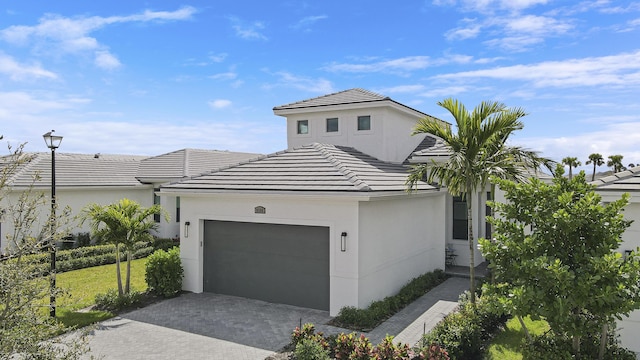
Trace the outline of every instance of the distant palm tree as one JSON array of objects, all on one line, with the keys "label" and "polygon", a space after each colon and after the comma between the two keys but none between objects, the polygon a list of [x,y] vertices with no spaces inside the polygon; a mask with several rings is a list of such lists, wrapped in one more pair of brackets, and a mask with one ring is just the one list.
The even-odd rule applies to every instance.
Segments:
[{"label": "distant palm tree", "polygon": [[528,170],[536,170],[543,164],[550,168],[551,160],[540,157],[534,152],[506,144],[509,137],[524,126],[520,118],[527,114],[520,108],[509,109],[502,103],[484,101],[470,112],[463,104],[456,100],[449,98],[437,104],[449,111],[456,121],[457,133],[453,133],[450,126],[430,117],[422,118],[414,128],[413,134],[431,134],[441,138],[452,152],[446,162],[438,163],[434,162],[416,165],[412,168],[407,180],[407,187],[410,192],[420,180],[431,183],[437,181],[445,185],[452,196],[462,196],[467,202],[468,238],[470,257],[469,265],[470,285],[470,302],[475,305],[475,278],[474,255],[475,246],[473,230],[472,202],[478,189],[484,189],[492,176],[504,179],[523,180],[532,175]]},{"label": "distant palm tree", "polygon": [[562,159],[562,163],[565,165],[569,166],[569,179],[572,179],[572,169],[577,167],[581,165],[581,162],[576,158],[578,157],[566,157]]},{"label": "distant palm tree", "polygon": [[592,181],[596,180],[595,179],[596,169],[597,166],[601,166],[605,164],[605,163],[604,159],[602,155],[598,153],[593,153],[589,155],[589,159],[586,163],[586,165],[593,164],[593,168]]},{"label": "distant palm tree", "polygon": [[607,166],[613,168],[613,172],[615,173],[626,170],[626,168],[622,164],[623,155],[612,155],[608,156]]}]

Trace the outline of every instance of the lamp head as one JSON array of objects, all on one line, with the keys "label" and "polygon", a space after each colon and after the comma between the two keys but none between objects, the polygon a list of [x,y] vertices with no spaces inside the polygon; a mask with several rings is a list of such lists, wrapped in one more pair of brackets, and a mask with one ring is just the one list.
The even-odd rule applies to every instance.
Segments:
[{"label": "lamp head", "polygon": [[48,148],[52,149],[53,150],[59,147],[63,137],[62,136],[54,135],[55,130],[53,130],[43,135],[43,137]]}]

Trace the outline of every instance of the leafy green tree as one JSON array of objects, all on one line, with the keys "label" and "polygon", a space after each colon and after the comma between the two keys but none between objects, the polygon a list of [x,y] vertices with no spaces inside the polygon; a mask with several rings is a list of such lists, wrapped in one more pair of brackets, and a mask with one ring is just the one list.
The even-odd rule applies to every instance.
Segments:
[{"label": "leafy green tree", "polygon": [[572,169],[577,167],[581,165],[581,162],[576,158],[578,157],[566,157],[562,159],[562,164],[563,164],[569,167],[569,178],[570,180],[573,176]]},{"label": "leafy green tree", "polygon": [[586,163],[586,165],[593,164],[593,171],[591,181],[595,180],[596,171],[596,167],[604,165],[605,163],[604,159],[602,155],[598,153],[593,153],[589,155],[589,159]]},{"label": "leafy green tree", "polygon": [[496,180],[505,193],[506,203],[492,203],[496,215],[488,220],[494,225],[493,240],[480,239],[481,251],[488,260],[495,276],[495,282],[485,286],[486,295],[497,295],[503,311],[520,318],[530,314],[533,319],[544,318],[558,337],[570,339],[575,357],[580,358],[581,339],[600,339],[600,357],[604,351],[610,323],[640,307],[640,256],[635,252],[625,259],[616,251],[621,243],[621,236],[630,224],[621,213],[629,198],[627,193],[618,200],[604,205],[600,196],[594,192],[595,187],[587,183],[583,171],[570,180],[563,177],[563,169],[559,165],[552,184],[546,184],[537,179],[518,184],[510,181]]},{"label": "leafy green tree", "polygon": [[417,165],[412,168],[407,180],[408,191],[411,191],[419,181],[438,182],[444,184],[452,196],[461,196],[467,201],[468,239],[470,257],[469,268],[470,278],[471,302],[475,305],[475,274],[474,251],[475,246],[472,214],[474,194],[479,190],[485,189],[491,176],[507,179],[522,180],[531,175],[529,171],[538,168],[543,164],[549,166],[550,160],[540,157],[535,152],[526,150],[520,147],[506,145],[507,141],[513,133],[524,128],[520,119],[527,114],[520,108],[511,109],[498,102],[483,102],[469,112],[463,104],[456,100],[449,98],[437,104],[449,111],[455,120],[458,133],[454,133],[449,125],[430,117],[422,118],[414,128],[413,134],[431,134],[441,138],[452,152],[446,162],[439,163],[435,162]]},{"label": "leafy green tree", "polygon": [[[154,239],[150,231],[157,228],[157,224],[153,220],[153,215],[163,213],[168,220],[168,215],[163,210],[160,205],[156,204],[148,208],[143,207],[138,203],[132,200],[124,198],[118,202],[103,206],[95,203],[87,205],[83,210],[83,220],[89,220],[93,235],[105,242],[116,244],[116,272],[119,297],[130,292],[130,265],[135,243],[141,241],[149,241]],[[120,268],[120,247],[124,248],[127,256],[126,279],[124,290],[123,289]]]},{"label": "leafy green tree", "polygon": [[616,173],[626,170],[626,166],[625,168],[622,163],[623,155],[611,155],[609,156],[608,157],[607,166],[612,168],[613,172]]},{"label": "leafy green tree", "polygon": [[[14,149],[9,146],[9,154],[0,158],[0,208],[2,212],[3,220],[13,224],[13,231],[5,238],[7,246],[0,256],[0,359],[77,359],[88,350],[84,334],[79,337],[59,337],[58,334],[65,330],[62,324],[49,316],[48,303],[43,303],[43,299],[48,299],[51,290],[49,282],[42,278],[34,278],[32,266],[24,259],[28,255],[48,250],[51,241],[59,241],[66,233],[57,230],[52,236],[50,222],[43,226],[39,223],[39,219],[45,217],[51,221],[49,214],[40,214],[40,209],[48,209],[44,194],[36,190],[34,184],[40,178],[34,177],[30,186],[26,190],[21,190],[17,201],[9,201],[10,181],[16,172],[30,161],[31,157],[23,152],[23,144]],[[55,219],[56,223],[64,225],[68,212],[64,211]],[[54,295],[59,295],[60,291],[54,288]]]}]

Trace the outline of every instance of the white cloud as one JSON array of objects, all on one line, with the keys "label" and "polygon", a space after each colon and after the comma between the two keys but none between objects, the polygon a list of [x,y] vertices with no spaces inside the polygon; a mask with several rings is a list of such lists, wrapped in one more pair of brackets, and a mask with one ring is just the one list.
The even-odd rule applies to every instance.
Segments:
[{"label": "white cloud", "polygon": [[321,20],[327,19],[329,17],[325,15],[319,15],[315,16],[308,16],[303,18],[296,23],[290,26],[294,29],[299,30],[303,29],[308,31],[310,27],[314,24]]},{"label": "white cloud", "polygon": [[90,102],[91,100],[86,98],[66,97],[60,97],[54,94],[33,94],[25,92],[14,91],[12,92],[0,92],[0,123],[21,123],[21,121],[35,114],[48,114],[60,110],[73,109]]},{"label": "white cloud", "polygon": [[57,79],[59,77],[54,73],[44,69],[38,64],[33,64],[27,65],[18,63],[11,57],[4,54],[0,53],[0,74],[6,74],[11,80],[18,81],[39,78]]},{"label": "white cloud", "polygon": [[493,12],[497,10],[520,11],[538,5],[548,4],[549,0],[458,0],[460,1],[452,0],[434,0],[432,4],[439,6],[453,6],[458,7],[465,11],[474,11],[484,13]]},{"label": "white cloud", "polygon": [[116,56],[105,50],[102,51],[97,51],[95,54],[95,64],[100,68],[111,70],[118,68],[122,65]]},{"label": "white cloud", "polygon": [[264,22],[256,21],[252,23],[247,23],[236,17],[227,17],[232,23],[232,27],[236,33],[237,36],[243,39],[248,40],[269,40],[261,31],[265,28]]},{"label": "white cloud", "polygon": [[208,102],[209,106],[215,109],[221,109],[226,108],[232,105],[232,103],[230,100],[224,99],[216,99]]},{"label": "white cloud", "polygon": [[222,62],[227,58],[228,54],[226,53],[222,53],[218,54],[210,54],[209,57],[210,60],[216,63],[218,63]]},{"label": "white cloud", "polygon": [[297,76],[288,72],[278,72],[274,74],[279,78],[277,83],[264,85],[264,88],[269,89],[276,87],[281,87],[292,88],[308,92],[325,94],[335,92],[332,84],[330,81],[323,78],[314,79],[309,77]]},{"label": "white cloud", "polygon": [[450,30],[445,33],[445,38],[448,40],[463,40],[475,38],[479,35],[482,27],[477,24],[474,24],[464,27],[455,28]]},{"label": "white cloud", "polygon": [[[194,7],[184,7],[173,12],[163,11],[152,11],[148,10],[138,14],[123,16],[100,17],[100,16],[70,18],[52,14],[48,14],[39,19],[39,23],[35,26],[15,25],[0,30],[0,39],[16,45],[31,46],[37,52],[52,53],[56,55],[92,51],[105,51],[105,46],[100,44],[96,38],[88,35],[111,24],[134,22],[156,22],[186,20],[191,18],[196,11]],[[104,57],[98,52],[95,65],[113,69],[115,56],[111,54],[111,58]]]},{"label": "white cloud", "polygon": [[527,81],[537,87],[571,87],[594,86],[640,86],[640,50],[634,52],[608,56],[577,59],[570,59],[562,61],[550,61],[527,65],[516,65],[489,69],[437,75],[434,79],[462,80],[487,78],[505,80]]},{"label": "white cloud", "polygon": [[463,93],[468,92],[469,88],[466,86],[448,86],[450,87],[433,88],[421,93],[420,96],[425,97],[433,98],[450,97]]},{"label": "white cloud", "polygon": [[227,72],[215,74],[209,77],[210,78],[216,80],[233,80],[237,78],[237,73],[233,72],[229,71],[231,72]]},{"label": "white cloud", "polygon": [[375,90],[377,93],[383,94],[406,93],[414,93],[422,91],[426,88],[424,87],[426,86],[417,84],[415,85],[403,85],[392,87],[379,89]]},{"label": "white cloud", "polygon": [[418,70],[426,68],[432,65],[433,63],[428,56],[409,56],[407,57],[364,64],[334,63],[323,68],[325,70],[333,72],[399,72],[404,72]]},{"label": "white cloud", "polygon": [[[640,141],[640,117],[636,117],[636,121],[610,124],[601,127],[602,130],[570,136],[562,136],[554,137],[553,132],[549,132],[546,136],[538,138],[522,138],[517,140],[518,143],[542,153],[542,155],[558,161],[567,156],[575,156],[584,163],[588,159],[588,155],[595,152],[602,154],[605,158],[610,155],[617,154],[622,154],[624,157],[624,164],[631,163],[640,163],[640,152],[637,145]],[[606,170],[605,165],[598,170],[601,171]]]}]

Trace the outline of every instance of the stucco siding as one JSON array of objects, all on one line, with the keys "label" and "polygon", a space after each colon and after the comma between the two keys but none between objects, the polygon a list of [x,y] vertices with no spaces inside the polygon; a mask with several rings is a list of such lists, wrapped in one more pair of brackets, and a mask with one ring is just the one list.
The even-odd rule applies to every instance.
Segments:
[{"label": "stucco siding", "polygon": [[444,269],[445,245],[445,230],[442,225],[445,221],[445,192],[441,194],[427,197],[412,197],[408,194],[406,199],[372,201],[360,203],[359,240],[359,296],[358,307],[367,307],[371,302],[394,294],[411,279],[421,274],[437,269]]},{"label": "stucco siding", "polygon": [[[83,208],[90,203],[97,203],[103,205],[111,204],[124,198],[128,198],[138,202],[144,206],[150,206],[153,200],[151,187],[141,186],[137,188],[112,188],[108,189],[100,188],[74,189],[68,189],[60,188],[56,189],[56,198],[58,209],[57,216],[62,215],[62,210],[68,206],[71,210],[68,226],[70,233],[89,232],[89,223],[82,224],[75,217],[81,214]],[[38,207],[39,219],[35,224],[35,228],[31,230],[37,232],[37,228],[44,225],[50,215],[50,191],[44,191],[45,196],[44,203]],[[12,234],[14,230],[10,214],[5,214],[2,219],[1,230],[0,251],[7,245],[6,234]],[[15,204],[20,196],[19,192],[11,192],[5,201]]]},{"label": "stucco siding", "polygon": [[[330,277],[330,314],[335,315],[343,306],[357,306],[358,302],[357,284],[358,276],[357,270],[358,236],[357,220],[358,212],[357,202],[353,200],[341,201],[331,201],[320,198],[305,198],[282,195],[267,196],[263,195],[222,195],[193,197],[186,195],[181,195],[181,256],[185,272],[183,289],[199,293],[203,291],[203,253],[202,248],[204,220],[240,221],[246,222],[320,226],[329,227]],[[340,251],[340,234],[347,231],[347,248],[345,252]],[[265,214],[256,214],[255,209],[258,205],[265,208]],[[188,220],[189,224],[189,237],[185,236],[185,224]]]},{"label": "stucco siding", "polygon": [[[420,142],[424,136],[411,136],[411,131],[416,122],[417,118],[409,116],[394,109],[382,107],[371,107],[359,109],[350,109],[287,115],[287,130],[288,148],[292,149],[315,142],[319,143],[353,147],[362,152],[381,160],[396,163],[402,163],[412,151]],[[371,115],[371,130],[363,131],[357,131],[357,117],[364,115]],[[326,118],[339,118],[339,132],[326,132]],[[298,120],[309,120],[309,134],[297,134],[297,124]]]}]

